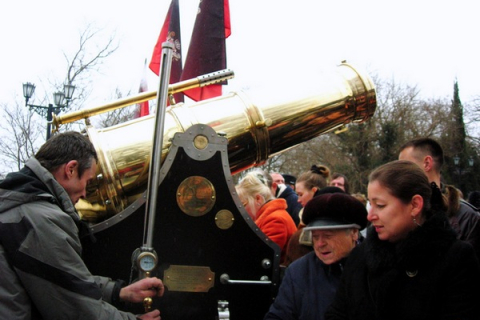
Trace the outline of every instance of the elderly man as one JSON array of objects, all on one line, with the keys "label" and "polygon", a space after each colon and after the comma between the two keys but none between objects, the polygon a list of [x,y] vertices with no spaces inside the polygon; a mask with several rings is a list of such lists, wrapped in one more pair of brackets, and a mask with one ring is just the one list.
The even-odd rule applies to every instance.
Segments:
[{"label": "elderly man", "polygon": [[19,172],[10,173],[0,184],[0,319],[14,319],[18,320],[43,319],[160,319],[160,310],[155,310],[139,316],[117,310],[116,306],[121,306],[123,302],[140,303],[145,297],[162,296],[164,289],[162,281],[154,277],[141,280],[128,286],[123,286],[123,282],[92,275],[82,260],[79,233],[83,226],[74,206],[79,199],[85,197],[87,184],[94,179],[97,166],[97,154],[91,142],[78,132],[66,132],[55,135],[47,141]]},{"label": "elderly man", "polygon": [[342,193],[330,193],[317,196],[308,202],[304,209],[303,220],[306,225],[305,232],[311,232],[314,251],[293,262],[287,269],[276,299],[265,316],[264,320],[276,319],[289,320],[322,320],[328,307],[332,302],[339,283],[345,261],[350,252],[357,244],[359,237],[359,230],[364,228],[367,223],[367,210],[355,197]]}]

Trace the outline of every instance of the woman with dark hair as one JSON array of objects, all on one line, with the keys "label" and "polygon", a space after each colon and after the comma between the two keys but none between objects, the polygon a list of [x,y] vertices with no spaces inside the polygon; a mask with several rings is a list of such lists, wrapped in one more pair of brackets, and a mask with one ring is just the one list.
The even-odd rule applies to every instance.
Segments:
[{"label": "woman with dark hair", "polygon": [[298,178],[296,182],[295,189],[297,193],[298,197],[298,201],[305,207],[306,203],[314,197],[319,190],[327,186],[329,181],[330,173],[329,168],[323,165],[312,165],[311,169],[301,174]]},{"label": "woman with dark hair", "polygon": [[446,208],[440,190],[435,183],[430,184],[427,177],[421,168],[409,161],[394,161],[379,167],[370,174],[368,188],[368,198],[371,205],[367,217],[371,224],[365,241],[352,252],[344,271],[342,281],[335,298],[327,314],[326,319],[437,319],[478,319],[480,312],[478,301],[480,301],[480,266],[471,245],[456,239],[456,234],[450,226],[444,212]]}]

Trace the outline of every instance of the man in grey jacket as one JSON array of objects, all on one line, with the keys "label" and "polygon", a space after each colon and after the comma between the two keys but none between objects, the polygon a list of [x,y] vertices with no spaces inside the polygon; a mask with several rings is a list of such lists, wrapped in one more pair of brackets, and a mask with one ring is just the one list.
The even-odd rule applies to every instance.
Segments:
[{"label": "man in grey jacket", "polygon": [[[135,315],[120,311],[115,307],[125,302],[140,303],[147,297],[162,296],[164,289],[162,281],[157,278],[147,278],[122,288],[123,282],[92,275],[82,260],[79,233],[82,224],[74,206],[79,199],[85,197],[87,183],[95,177],[97,165],[97,154],[91,142],[78,132],[66,132],[54,136],[43,145],[34,157],[28,160],[24,168],[18,172],[10,173],[0,184],[0,319],[137,319]],[[160,310],[155,310],[137,317],[141,319],[160,319]]]}]

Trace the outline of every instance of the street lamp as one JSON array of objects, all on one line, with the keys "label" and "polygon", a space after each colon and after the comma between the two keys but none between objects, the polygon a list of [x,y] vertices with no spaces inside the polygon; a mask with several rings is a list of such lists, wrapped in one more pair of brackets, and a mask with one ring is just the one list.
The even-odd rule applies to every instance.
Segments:
[{"label": "street lamp", "polygon": [[455,166],[458,166],[460,161],[460,157],[458,156],[454,156],[453,158]]},{"label": "street lamp", "polygon": [[25,98],[25,106],[28,106],[30,110],[34,109],[33,110],[43,117],[46,117],[47,123],[47,130],[46,139],[49,140],[51,133],[51,125],[53,118],[53,113],[57,114],[63,109],[67,107],[71,99],[72,99],[75,88],[75,86],[70,84],[64,84],[64,92],[56,92],[53,94],[54,98],[54,105],[50,104],[47,106],[42,106],[30,104],[28,103],[30,98],[33,96],[36,87],[33,83],[27,82],[23,84],[23,94]]},{"label": "street lamp", "polygon": [[473,157],[471,157],[468,159],[468,163],[470,167],[473,167],[474,163],[474,161]]}]

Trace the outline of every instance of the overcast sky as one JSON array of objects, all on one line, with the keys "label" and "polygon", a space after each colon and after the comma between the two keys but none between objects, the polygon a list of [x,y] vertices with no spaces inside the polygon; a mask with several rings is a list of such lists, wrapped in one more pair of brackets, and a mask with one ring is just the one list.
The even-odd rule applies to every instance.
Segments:
[{"label": "overcast sky", "polygon": [[[480,26],[476,1],[412,0],[397,1],[377,0],[348,1],[316,0],[230,0],[232,35],[227,40],[227,63],[236,75],[224,92],[263,85],[284,79],[303,78],[336,65],[344,60],[383,78],[418,86],[424,98],[452,97],[454,79],[459,81],[461,100],[466,103],[480,94],[478,84],[480,48],[477,37]],[[79,2],[52,0],[8,1],[0,13],[1,46],[0,73],[0,102],[8,101],[17,95],[23,101],[21,86],[24,81],[35,82],[40,90],[45,89],[50,96],[54,89],[41,82],[47,79],[63,79],[65,72],[64,52],[68,54],[75,50],[80,33],[88,23],[116,34],[120,46],[117,52],[106,62],[103,73],[91,79],[96,88],[91,97],[92,103],[109,101],[117,87],[124,92],[138,90],[145,57],[149,60],[169,6],[170,0],[115,1],[111,0],[84,0]],[[183,50],[185,56],[199,0],[180,0]],[[149,90],[155,90],[158,84],[158,78],[149,73]]]}]

